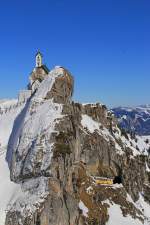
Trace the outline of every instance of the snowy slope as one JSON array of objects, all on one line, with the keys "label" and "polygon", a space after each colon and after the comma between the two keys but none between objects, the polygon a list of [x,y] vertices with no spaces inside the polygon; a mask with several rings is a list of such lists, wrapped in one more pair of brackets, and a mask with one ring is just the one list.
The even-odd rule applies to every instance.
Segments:
[{"label": "snowy slope", "polygon": [[[46,85],[41,87],[32,100],[32,102],[28,102],[23,104],[18,103],[17,100],[1,100],[0,103],[1,114],[0,115],[0,225],[4,225],[7,209],[11,210],[11,206],[14,205],[15,209],[21,210],[20,205],[28,205],[28,214],[30,209],[31,211],[35,210],[33,205],[37,205],[44,200],[48,193],[46,191],[47,183],[47,179],[41,177],[33,180],[32,179],[28,181],[24,184],[17,184],[10,181],[10,172],[8,166],[8,164],[5,159],[6,155],[7,145],[11,135],[11,142],[13,138],[13,145],[15,146],[17,142],[17,139],[22,129],[24,122],[24,120],[27,125],[25,131],[32,136],[36,136],[41,129],[52,129],[55,123],[49,125],[49,128],[47,126],[49,118],[54,121],[58,117],[60,117],[61,107],[57,104],[53,104],[51,99],[45,102],[47,103],[40,105],[41,102],[48,90],[48,88],[51,88],[54,81],[54,77],[50,77],[49,82],[46,79]],[[31,105],[39,102],[39,107],[36,114],[34,112],[30,118],[28,110]],[[46,117],[42,119],[42,115],[44,111],[48,113]],[[36,190],[34,194],[33,191],[36,185]],[[8,152],[6,156],[11,158],[11,154],[8,156]],[[40,184],[38,188],[37,189],[37,184]],[[51,111],[49,106],[51,105]],[[32,126],[33,130],[30,130]],[[17,201],[17,204],[13,204]],[[58,108],[58,110],[55,109]]]},{"label": "snowy slope", "polygon": [[[31,172],[38,160],[40,160],[41,166],[42,171],[46,170],[51,165],[52,149],[53,144],[49,141],[52,134],[56,132],[55,127],[56,123],[63,117],[62,112],[62,105],[57,103],[53,103],[53,99],[46,99],[46,95],[51,89],[55,81],[56,77],[61,76],[63,73],[62,69],[56,68],[50,72],[48,76],[43,81],[34,95],[27,102],[25,106],[20,114],[15,121],[13,129],[8,143],[7,158],[8,163],[13,167],[11,171],[15,177],[19,177],[22,171],[22,167],[26,168],[25,169],[25,173],[31,171]],[[25,219],[25,217],[33,214],[48,195],[48,178],[43,176],[40,174],[34,177],[24,181],[21,185],[22,193],[17,197],[16,201],[11,201],[10,203],[9,212],[18,211]],[[19,154],[19,160],[12,165],[12,156],[17,149],[16,155]],[[41,153],[43,150],[43,156],[41,159],[39,156],[39,152]],[[44,136],[41,143],[41,138],[42,134]],[[26,155],[31,148],[30,154]],[[40,145],[40,144],[42,144],[42,149]]]},{"label": "snowy slope", "polygon": [[[46,190],[47,188],[47,178],[42,177],[35,179],[31,179],[27,181],[23,184],[16,184],[10,181],[10,172],[7,163],[5,159],[6,155],[6,149],[9,142],[9,147],[7,153],[8,162],[12,155],[12,149],[15,150],[17,146],[18,139],[22,131],[23,139],[22,146],[26,146],[30,145],[32,139],[36,138],[40,132],[47,132],[47,135],[51,135],[52,132],[54,132],[54,128],[58,118],[62,117],[61,113],[62,109],[61,105],[54,103],[52,99],[48,100],[44,100],[48,91],[50,91],[52,87],[56,77],[62,74],[62,71],[59,67],[50,73],[41,85],[36,93],[33,98],[24,103],[20,103],[16,100],[0,100],[0,225],[5,225],[6,209],[10,211],[14,209],[21,211],[24,210],[22,213],[26,213],[25,209],[20,207],[20,205],[24,206],[28,205],[28,213],[33,211],[37,209],[38,204],[40,204],[48,194]],[[43,167],[46,166],[47,161],[50,162],[49,157],[45,157],[45,159]],[[50,152],[50,145],[47,146]],[[47,116],[43,117],[43,112]],[[50,156],[52,154],[47,154]],[[34,188],[36,190],[33,192]]]},{"label": "snowy slope", "polygon": [[[25,106],[22,112],[18,118],[15,122],[13,130],[9,140],[7,155],[7,160],[10,165],[11,162],[12,154],[17,150],[20,156],[20,160],[15,165],[14,172],[16,176],[19,175],[22,165],[23,161],[25,158],[29,149],[32,145],[32,149],[34,148],[33,143],[36,139],[37,142],[40,141],[38,138],[41,134],[45,134],[46,138],[44,145],[45,145],[45,153],[44,151],[45,156],[45,160],[49,161],[46,157],[50,156],[50,151],[52,146],[48,140],[50,136],[54,130],[55,125],[58,119],[62,117],[61,113],[62,111],[62,105],[53,102],[53,99],[45,99],[47,94],[51,89],[55,80],[55,78],[62,74],[62,70],[58,68],[51,71],[49,75],[43,81],[39,87],[39,88],[35,94]],[[38,150],[40,149],[36,148],[32,152],[32,162],[36,156]],[[45,161],[43,163],[43,170],[46,165]],[[33,165],[30,165],[31,169]]]},{"label": "snowy slope", "polygon": [[[56,78],[62,74],[62,68],[57,68],[50,72],[50,73],[40,85],[36,93],[23,105],[18,105],[16,100],[0,101],[0,107],[1,111],[0,118],[0,197],[0,225],[5,225],[6,208],[10,212],[18,212],[25,218],[30,215],[32,216],[45,200],[49,194],[48,178],[36,171],[36,177],[32,176],[32,171],[36,168],[36,163],[40,165],[40,170],[45,171],[50,168],[51,162],[53,142],[52,135],[58,132],[55,125],[59,122],[64,115],[62,115],[63,108],[63,104],[54,103],[53,99],[47,99],[47,93],[51,90]],[[121,157],[125,155],[126,147],[130,147],[132,154],[132,158],[142,154],[148,157],[148,152],[150,148],[150,136],[141,136],[137,135],[136,139],[131,137],[131,135],[123,136],[120,129],[116,125],[111,132],[109,128],[96,121],[91,117],[86,114],[81,114],[81,122],[82,128],[86,134],[92,133],[93,135],[95,131],[108,142],[112,140],[115,144],[117,154]],[[109,219],[106,225],[141,225],[143,224],[139,219],[135,219],[130,215],[124,217],[120,206],[108,200],[107,199]],[[145,221],[144,225],[150,225],[149,210],[149,205],[144,200],[141,193],[139,200],[134,203],[129,195],[127,200],[134,204],[136,208],[140,210]],[[5,160],[6,150],[7,143],[8,145],[7,158],[14,177],[20,184],[16,184],[10,181],[10,176],[8,166]],[[88,218],[89,210],[84,202],[80,200],[78,207],[82,212],[84,217]],[[23,183],[19,180],[19,176],[31,175],[29,179],[25,178]],[[12,157],[14,153],[17,159],[12,162]],[[123,142],[121,147],[118,143],[120,140]],[[147,171],[150,172],[148,165],[147,166]],[[19,223],[24,224],[20,219]],[[28,153],[30,148],[30,155]]]},{"label": "snowy slope", "polygon": [[[109,216],[109,219],[106,225],[143,225],[143,222],[138,219],[133,219],[130,215],[124,216],[122,215],[122,211],[120,207],[120,205],[118,205],[107,200],[106,202],[109,206],[108,212]],[[145,202],[143,197],[141,193],[137,202],[133,202],[132,198],[128,195],[127,196],[127,201],[131,203],[140,211],[141,211],[141,214],[143,214],[142,218],[144,222],[144,225],[149,225],[150,223],[150,216],[149,212],[150,208],[149,204]]]},{"label": "snowy slope", "polygon": [[110,207],[108,211],[109,217],[110,218],[108,222],[107,221],[106,225],[143,225],[142,221],[141,223],[140,220],[136,219],[134,219],[130,216],[129,215],[125,217],[122,214],[122,212],[119,205],[115,204],[110,204]]},{"label": "snowy slope", "polygon": [[6,210],[8,203],[12,200],[13,196],[17,196],[15,195],[21,192],[20,185],[18,185],[10,181],[10,174],[7,162],[5,160],[5,153],[7,152],[2,152],[4,153],[0,155],[0,225],[4,225],[5,223]]},{"label": "snowy slope", "polygon": [[128,147],[132,150],[133,154],[133,156],[140,155],[147,155],[149,154],[150,146],[150,136],[142,136],[136,135],[134,139],[133,140],[129,134],[128,133],[128,138],[125,138],[125,136],[121,135],[121,130],[116,127],[114,131],[115,131],[113,137],[112,135],[108,129],[103,126],[99,123],[95,121],[90,117],[87,115],[82,115],[82,118],[81,123],[83,127],[85,127],[92,133],[96,130],[101,135],[108,141],[110,140],[110,139],[114,141],[116,148],[117,149],[119,154],[123,154],[123,150],[122,149],[118,144],[116,140],[117,140],[121,139],[124,144],[124,147]]},{"label": "snowy slope", "polygon": [[24,104],[17,105],[17,100],[0,100],[0,112],[1,110],[0,117],[0,147],[6,147],[6,146],[8,142],[9,137],[13,127],[14,121],[18,114],[20,113],[24,106]]},{"label": "snowy slope", "polygon": [[20,193],[21,191],[20,185],[18,185],[10,181],[10,173],[6,159],[5,161],[7,143],[13,127],[14,122],[17,116],[21,111],[24,106],[23,104],[19,105],[17,105],[17,100],[0,100],[0,112],[1,110],[0,119],[0,225],[4,225],[5,223],[6,210],[8,203],[14,198],[12,197],[16,195],[16,193]]},{"label": "snowy slope", "polygon": [[[136,135],[134,139],[128,134],[126,134],[127,136],[122,135],[120,129],[114,127],[113,130],[113,134],[105,127],[100,123],[94,120],[89,116],[83,113],[81,121],[82,126],[86,129],[87,132],[94,133],[95,131],[101,135],[105,138],[105,140],[109,141],[109,139],[113,140],[115,142],[117,153],[121,155],[125,153],[121,147],[117,144],[117,140],[122,140],[123,146],[124,147],[129,147],[132,151],[133,157],[136,157],[138,155],[143,155],[147,156],[149,155],[150,143],[150,136],[142,136]],[[141,218],[143,221],[143,223],[140,219],[132,217],[129,213],[125,216],[123,215],[123,211],[120,205],[108,200],[105,201],[106,204],[109,205],[108,211],[109,219],[106,224],[107,225],[150,225],[150,213],[149,215],[150,206],[144,199],[142,193],[140,193],[138,202],[134,202],[128,193],[126,201],[132,203],[138,211],[139,213],[140,211]],[[79,207],[82,211],[83,215],[88,218],[88,209],[80,200],[79,205]],[[150,172],[148,165],[146,165],[146,172]],[[119,187],[118,184],[116,185],[110,187],[116,188]],[[88,187],[91,188],[92,191],[92,187]]]}]

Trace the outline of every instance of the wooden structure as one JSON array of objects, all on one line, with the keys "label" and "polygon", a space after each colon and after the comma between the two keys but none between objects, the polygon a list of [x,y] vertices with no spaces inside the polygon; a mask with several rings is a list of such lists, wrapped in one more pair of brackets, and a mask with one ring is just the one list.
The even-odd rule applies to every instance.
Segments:
[{"label": "wooden structure", "polygon": [[98,185],[113,185],[113,178],[97,177],[94,177],[94,182]]}]

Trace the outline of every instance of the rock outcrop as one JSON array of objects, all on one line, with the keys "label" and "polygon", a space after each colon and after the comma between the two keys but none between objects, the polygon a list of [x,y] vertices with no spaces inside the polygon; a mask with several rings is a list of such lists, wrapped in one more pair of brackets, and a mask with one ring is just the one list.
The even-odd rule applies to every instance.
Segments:
[{"label": "rock outcrop", "polygon": [[[37,89],[28,100],[24,108],[14,123],[14,127],[8,144],[7,159],[9,164],[12,180],[21,186],[22,193],[17,195],[14,201],[10,202],[6,219],[6,225],[96,225],[101,225],[108,224],[110,219],[110,211],[113,206],[119,206],[123,218],[129,217],[131,221],[136,222],[130,224],[148,224],[149,217],[143,210],[142,200],[150,210],[150,175],[149,144],[139,137],[135,139],[118,128],[117,121],[104,105],[98,104],[91,104],[83,105],[79,103],[75,103],[71,99],[73,91],[73,78],[67,70],[61,67],[57,67],[46,76]],[[103,185],[99,185],[95,182],[98,176],[98,179],[109,178],[120,184]],[[18,118],[20,122],[18,126]]]}]

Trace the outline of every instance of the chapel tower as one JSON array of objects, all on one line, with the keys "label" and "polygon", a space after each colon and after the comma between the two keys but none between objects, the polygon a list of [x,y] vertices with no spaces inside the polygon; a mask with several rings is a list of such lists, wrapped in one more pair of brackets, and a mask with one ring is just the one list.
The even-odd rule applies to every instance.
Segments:
[{"label": "chapel tower", "polygon": [[30,82],[28,86],[29,90],[32,90],[33,93],[38,87],[40,83],[44,80],[47,75],[48,75],[49,71],[48,67],[44,64],[43,63],[43,56],[41,52],[39,51],[38,51],[35,56],[35,66],[33,70],[30,75],[29,80],[30,78]]},{"label": "chapel tower", "polygon": [[43,57],[40,51],[38,51],[36,55],[36,67],[41,67],[42,65],[42,59]]}]

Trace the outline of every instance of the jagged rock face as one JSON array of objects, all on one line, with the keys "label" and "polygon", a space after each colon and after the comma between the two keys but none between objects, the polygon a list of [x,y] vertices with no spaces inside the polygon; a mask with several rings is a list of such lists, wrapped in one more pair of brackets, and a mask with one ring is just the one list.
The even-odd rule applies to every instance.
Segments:
[{"label": "jagged rock face", "polygon": [[34,69],[30,75],[29,79],[30,81],[29,86],[28,84],[29,89],[30,89],[34,92],[39,86],[39,85],[45,78],[48,74],[49,73],[49,69],[44,65],[40,66],[42,67],[38,67],[34,68]]},{"label": "jagged rock face", "polygon": [[62,74],[61,76],[56,77],[55,81],[51,90],[47,92],[46,99],[50,99],[53,98],[54,102],[62,104],[65,104],[70,103],[70,102],[73,92],[74,83],[73,78],[69,72],[70,71],[68,71],[62,67],[58,68],[61,70]]},{"label": "jagged rock face", "polygon": [[[149,195],[150,191],[149,185],[150,183],[150,162],[148,156],[148,152],[149,144],[144,142],[139,138],[136,142],[126,134],[123,135],[117,125],[116,121],[107,110],[106,106],[98,104],[84,105],[72,102],[71,98],[73,90],[73,77],[63,68],[56,68],[42,82],[36,92],[29,100],[20,116],[21,120],[20,126],[16,130],[15,126],[9,141],[8,152],[8,161],[10,166],[11,176],[12,180],[19,183],[22,188],[22,195],[11,205],[7,214],[6,225],[65,225],[105,225],[109,219],[109,212],[113,203],[121,206],[122,215],[130,215],[131,219],[134,218],[137,225],[141,224],[145,220],[143,212],[133,202],[139,200],[139,193],[142,193],[146,200],[150,201]],[[121,186],[105,185],[96,185],[94,176],[103,177],[120,178],[122,182]],[[139,142],[143,144],[143,149],[137,149]],[[131,195],[132,200],[127,196]]]},{"label": "jagged rock face", "polygon": [[31,78],[29,79],[32,79],[34,82],[36,80],[43,81],[44,79],[48,74],[48,72],[42,67],[38,67],[36,68],[35,68],[31,74]]},{"label": "jagged rock face", "polygon": [[[62,113],[63,105],[64,101],[67,104],[70,100],[72,93],[72,78],[65,70],[61,68],[57,68],[49,74],[40,86],[36,93],[30,98],[21,114],[19,116],[14,125],[14,129],[11,135],[8,145],[8,152],[7,157],[9,164],[11,168],[11,176],[13,180],[20,180],[34,176],[39,176],[46,173],[50,174],[50,169],[52,153],[52,149],[55,142],[55,136],[59,133],[55,130],[55,126],[63,116]],[[18,127],[18,122],[20,124]]]}]

